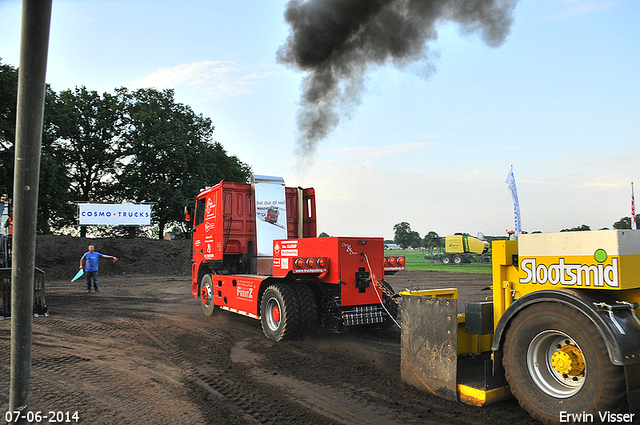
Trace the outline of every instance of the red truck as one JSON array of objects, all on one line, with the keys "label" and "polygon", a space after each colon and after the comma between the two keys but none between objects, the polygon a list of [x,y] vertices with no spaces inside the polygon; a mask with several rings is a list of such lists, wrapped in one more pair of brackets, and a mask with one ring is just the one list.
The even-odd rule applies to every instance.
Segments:
[{"label": "red truck", "polygon": [[352,326],[378,327],[393,324],[398,311],[393,291],[383,275],[406,269],[404,256],[384,257],[384,242],[382,238],[328,237],[317,238],[314,188],[308,189],[285,187],[283,178],[253,175],[250,184],[223,181],[202,191],[196,198],[192,227],[192,295],[201,301],[204,314],[210,317],[216,307],[261,320],[263,331],[267,337],[276,341],[302,337],[314,331],[319,325],[337,330]]}]

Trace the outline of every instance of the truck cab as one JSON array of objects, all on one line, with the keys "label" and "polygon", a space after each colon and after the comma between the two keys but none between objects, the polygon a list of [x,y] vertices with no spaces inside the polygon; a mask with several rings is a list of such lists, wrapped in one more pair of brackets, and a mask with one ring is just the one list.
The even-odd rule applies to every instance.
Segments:
[{"label": "truck cab", "polygon": [[209,316],[218,308],[262,320],[264,335],[275,340],[302,337],[320,325],[340,330],[350,326],[378,326],[393,323],[398,310],[392,289],[384,280],[385,271],[391,273],[404,269],[404,257],[384,258],[384,238],[333,237],[317,238],[314,188],[286,187],[282,178],[254,175],[249,183],[222,182],[201,192],[196,198],[192,227],[192,295],[201,301],[204,314]]}]

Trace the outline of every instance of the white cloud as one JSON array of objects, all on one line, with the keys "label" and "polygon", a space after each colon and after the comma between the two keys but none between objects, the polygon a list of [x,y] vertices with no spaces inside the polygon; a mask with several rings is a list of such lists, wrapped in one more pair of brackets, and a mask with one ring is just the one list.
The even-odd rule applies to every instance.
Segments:
[{"label": "white cloud", "polygon": [[320,151],[315,154],[316,157],[325,156],[335,158],[337,154],[343,159],[370,159],[379,158],[387,160],[393,156],[408,153],[415,157],[416,153],[433,147],[438,144],[434,142],[411,142],[407,143],[399,143],[382,146],[373,145],[369,146],[348,147],[340,148],[333,150],[328,150]]},{"label": "white cloud", "polygon": [[127,83],[126,86],[132,89],[152,87],[157,89],[180,88],[191,91],[198,91],[210,98],[218,98],[250,94],[260,81],[272,72],[259,71],[238,65],[230,61],[214,61],[205,60],[196,62],[182,64],[169,68],[159,69],[137,81]]},{"label": "white cloud", "polygon": [[598,12],[620,4],[620,1],[596,0],[563,0],[561,3],[562,10],[556,14],[553,15],[549,18],[553,20],[557,19],[561,19],[576,15]]}]

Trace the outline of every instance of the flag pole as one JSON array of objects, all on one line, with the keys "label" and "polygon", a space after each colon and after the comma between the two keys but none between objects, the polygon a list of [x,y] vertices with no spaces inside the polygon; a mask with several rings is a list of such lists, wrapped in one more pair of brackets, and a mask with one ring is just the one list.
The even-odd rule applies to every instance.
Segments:
[{"label": "flag pole", "polygon": [[519,201],[517,191],[515,179],[513,171],[513,167],[512,164],[509,173],[505,181],[512,196],[514,206],[515,226],[515,232],[516,238],[522,232],[521,221],[521,217]]},{"label": "flag pole", "polygon": [[631,198],[631,227],[633,230],[637,230],[636,216],[635,209],[634,189],[633,182],[631,182],[631,193],[632,191]]}]

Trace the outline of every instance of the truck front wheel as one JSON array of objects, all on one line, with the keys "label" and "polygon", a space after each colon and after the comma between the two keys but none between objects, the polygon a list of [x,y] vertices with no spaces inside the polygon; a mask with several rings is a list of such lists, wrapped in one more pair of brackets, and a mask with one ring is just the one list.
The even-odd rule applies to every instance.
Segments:
[{"label": "truck front wheel", "polygon": [[296,291],[288,284],[275,284],[268,287],[264,293],[261,302],[261,322],[264,335],[275,341],[297,338],[299,335],[301,324],[301,318],[300,303]]},{"label": "truck front wheel", "polygon": [[555,302],[543,302],[526,308],[514,318],[505,335],[503,363],[507,380],[513,394],[522,406],[534,418],[546,424],[562,422],[562,416],[570,414],[591,414],[595,420],[601,412],[623,412],[627,410],[624,370],[611,363],[605,344],[597,329],[587,317],[576,309]]},{"label": "truck front wheel", "polygon": [[214,311],[215,305],[213,299],[213,284],[211,276],[212,275],[206,274],[201,279],[200,291],[200,295],[202,304],[202,311],[207,317],[211,316]]}]

